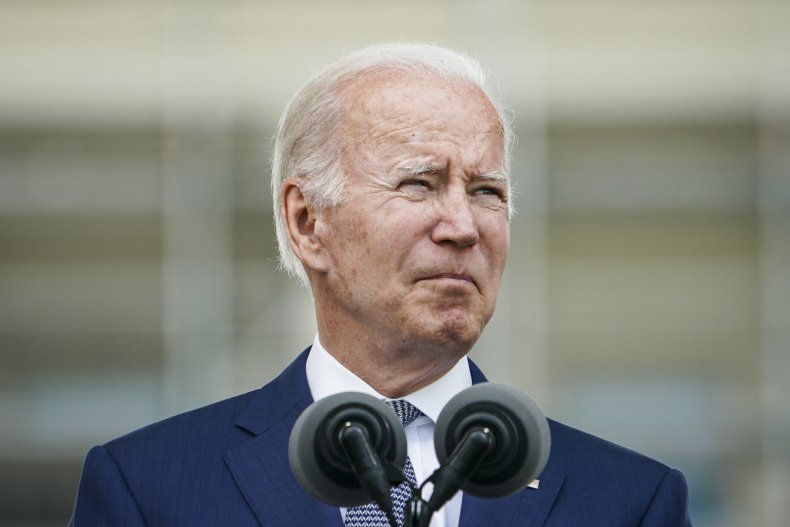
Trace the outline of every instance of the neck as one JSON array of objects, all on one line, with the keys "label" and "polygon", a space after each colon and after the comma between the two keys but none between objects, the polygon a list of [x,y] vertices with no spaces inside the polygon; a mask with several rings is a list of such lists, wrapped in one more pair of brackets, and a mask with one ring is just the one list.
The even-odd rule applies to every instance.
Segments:
[{"label": "neck", "polygon": [[367,334],[348,328],[344,331],[333,331],[319,320],[319,336],[326,351],[345,367],[363,380],[380,394],[393,399],[405,396],[433,383],[447,373],[461,359],[466,355],[466,350],[450,354],[446,348],[439,349],[413,342],[403,342],[396,344],[377,341]]},{"label": "neck", "polygon": [[388,398],[395,399],[403,397],[431,384],[446,374],[456,364],[457,360],[447,363],[429,363],[409,367],[401,364],[404,360],[393,363],[389,361],[373,360],[368,356],[361,357],[356,354],[338,353],[327,343],[327,351],[345,367],[363,380],[378,392]]}]

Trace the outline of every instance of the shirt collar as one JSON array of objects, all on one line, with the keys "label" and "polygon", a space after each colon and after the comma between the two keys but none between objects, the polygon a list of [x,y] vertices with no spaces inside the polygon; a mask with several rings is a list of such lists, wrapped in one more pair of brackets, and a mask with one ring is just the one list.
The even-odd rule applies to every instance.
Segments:
[{"label": "shirt collar", "polygon": [[[353,391],[365,393],[382,400],[388,399],[340,363],[325,349],[317,334],[307,359],[306,370],[308,384],[314,401],[341,392]],[[469,368],[468,359],[465,357],[460,360],[443,376],[427,386],[401,398],[409,402],[422,411],[425,416],[436,422],[440,412],[451,398],[464,389],[472,385],[471,374]]]}]

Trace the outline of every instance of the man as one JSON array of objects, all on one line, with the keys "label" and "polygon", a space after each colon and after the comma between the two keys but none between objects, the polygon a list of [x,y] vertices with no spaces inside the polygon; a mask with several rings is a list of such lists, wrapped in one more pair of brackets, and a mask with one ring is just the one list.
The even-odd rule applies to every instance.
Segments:
[{"label": "man", "polygon": [[[319,331],[312,346],[273,381],[259,390],[166,420],[92,449],[87,457],[71,525],[236,526],[388,525],[369,520],[370,509],[339,509],[318,502],[297,485],[288,465],[287,442],[295,420],[313,400],[344,391],[359,391],[411,404],[417,418],[406,426],[409,460],[419,484],[438,466],[432,443],[433,424],[450,397],[485,377],[466,357],[493,313],[508,250],[511,207],[508,162],[512,134],[509,122],[488,94],[481,68],[467,57],[439,47],[414,43],[373,46],[342,59],[308,82],[287,106],[277,130],[272,177],[276,226],[283,266],[312,289]],[[565,526],[688,526],[686,481],[680,473],[657,462],[552,421],[552,452],[538,483],[504,499],[486,500],[458,493],[432,520],[431,527],[528,525]]]}]

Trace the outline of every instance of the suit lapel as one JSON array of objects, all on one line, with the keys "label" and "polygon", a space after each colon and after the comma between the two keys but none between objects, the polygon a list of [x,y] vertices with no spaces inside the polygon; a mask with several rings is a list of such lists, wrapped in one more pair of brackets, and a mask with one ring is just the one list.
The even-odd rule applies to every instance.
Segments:
[{"label": "suit lapel", "polygon": [[237,417],[235,424],[251,433],[255,437],[226,451],[225,461],[243,495],[262,526],[301,525],[323,525],[341,527],[342,521],[338,508],[324,504],[307,494],[296,481],[290,469],[287,451],[290,432],[298,416],[312,401],[305,373],[305,363],[307,355],[306,351],[279,376],[259,391],[259,395]]},{"label": "suit lapel", "polygon": [[[514,525],[536,527],[544,525],[565,478],[565,470],[553,463],[550,455],[548,463],[540,475],[538,489],[526,488],[510,496],[494,499],[479,498],[465,493],[463,496],[459,527],[473,527],[481,525]],[[470,360],[470,370],[473,383],[486,382],[486,378],[478,367]]]},{"label": "suit lapel", "polygon": [[527,488],[512,495],[503,498],[491,499],[478,498],[465,493],[462,499],[461,518],[459,527],[473,527],[481,525],[514,525],[536,527],[544,525],[564,480],[564,472],[552,469],[548,464],[540,477],[540,484],[538,489]]}]

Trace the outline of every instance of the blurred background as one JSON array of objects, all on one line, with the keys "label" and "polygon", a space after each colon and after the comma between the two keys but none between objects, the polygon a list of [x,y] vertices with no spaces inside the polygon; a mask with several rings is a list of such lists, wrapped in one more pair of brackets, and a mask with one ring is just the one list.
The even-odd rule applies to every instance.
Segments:
[{"label": "blurred background", "polygon": [[284,103],[312,71],[346,52],[380,40],[426,40],[466,50],[488,66],[513,114],[519,138],[514,161],[518,211],[512,226],[512,253],[497,313],[472,354],[492,379],[524,388],[555,418],[646,453],[684,471],[690,482],[692,515],[697,526],[785,526],[790,518],[790,314],[790,2],[776,0],[619,0],[313,1],[1,0],[0,5],[0,526],[63,526],[69,517],[86,449],[139,426],[264,384],[313,340],[314,324],[309,295],[277,270],[268,181],[271,134]]}]

